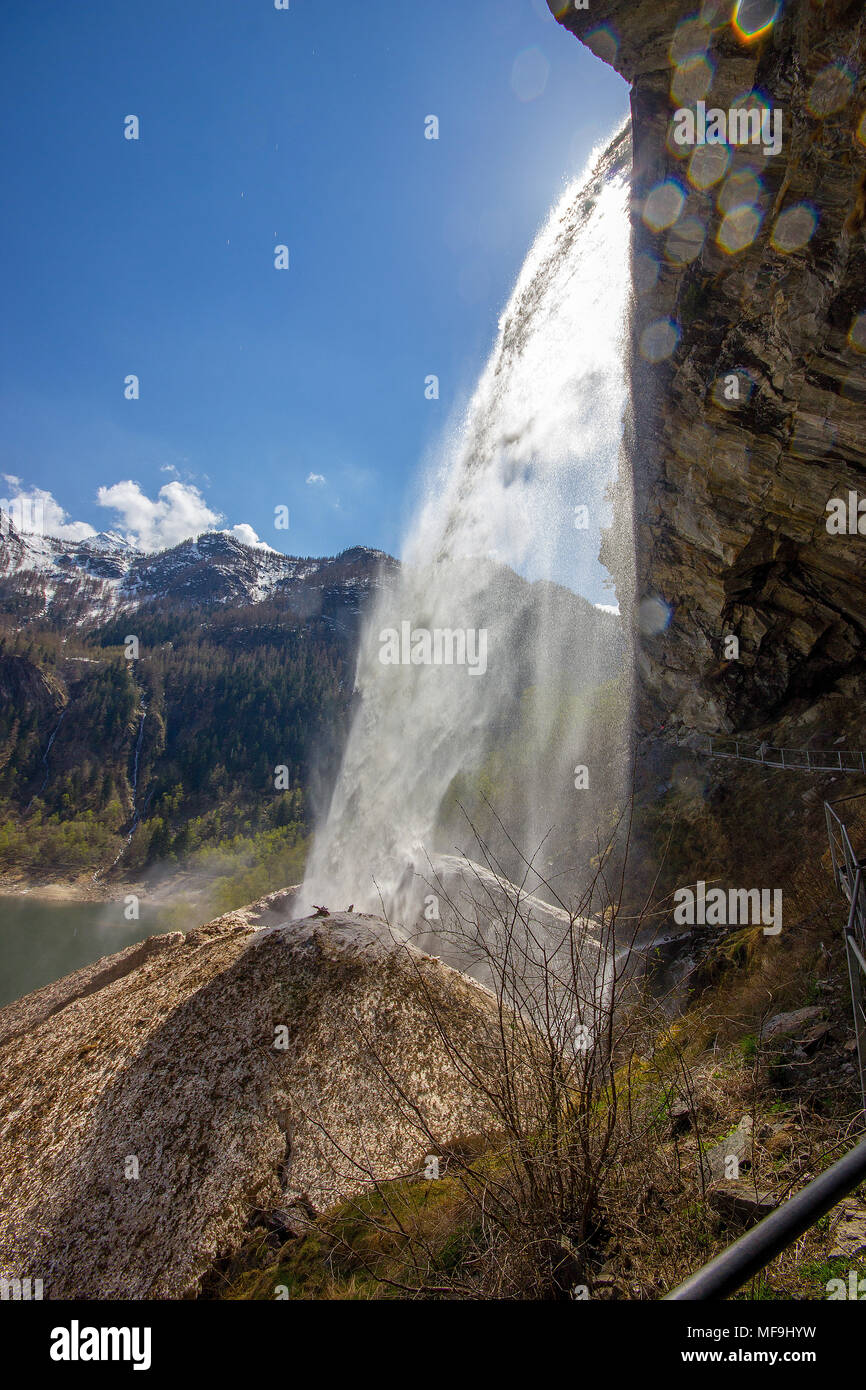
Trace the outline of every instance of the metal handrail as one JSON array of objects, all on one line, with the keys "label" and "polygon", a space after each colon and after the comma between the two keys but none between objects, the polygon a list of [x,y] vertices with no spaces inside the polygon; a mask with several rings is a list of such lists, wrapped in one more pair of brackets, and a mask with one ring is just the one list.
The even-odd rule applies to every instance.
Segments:
[{"label": "metal handrail", "polygon": [[723,1299],[737,1290],[862,1182],[866,1179],[866,1138],[851,1151],[751,1229],[715,1258],[667,1295],[663,1301]]},{"label": "metal handrail", "polygon": [[862,798],[862,794],[824,803],[834,882],[850,904],[844,934],[851,1000],[854,1021],[862,1107],[866,1114],[866,1013],[864,1009],[864,985],[866,981],[866,876],[866,861],[855,853],[847,827],[835,807]]},{"label": "metal handrail", "polygon": [[[866,1138],[850,1152],[666,1296],[664,1301],[723,1299],[741,1287],[866,1178]],[[866,861],[855,853],[846,824],[835,807],[865,797],[866,793],[855,793],[824,804],[834,881],[850,904],[844,934],[857,1046],[863,1112],[866,1116],[866,1010],[864,1006],[864,981],[866,977]],[[739,740],[735,740],[735,754],[720,753],[715,756],[740,757]],[[761,759],[743,759],[764,762],[765,744],[760,745]],[[792,767],[784,759],[785,750],[781,749],[783,762],[774,765]],[[712,754],[712,737],[707,736]],[[813,763],[809,770],[818,770]]]},{"label": "metal handrail", "polygon": [[[716,736],[698,733],[697,737],[707,739],[706,749],[697,748],[692,751],[705,752],[708,756],[732,759],[788,770],[823,771],[837,771],[866,774],[866,752],[859,750],[840,750],[803,748],[797,749],[762,743],[755,746],[753,755],[739,750],[743,740],[735,736]],[[675,740],[678,745],[685,744],[685,740],[676,729]],[[729,751],[719,746],[725,743],[734,743],[734,751]]]}]

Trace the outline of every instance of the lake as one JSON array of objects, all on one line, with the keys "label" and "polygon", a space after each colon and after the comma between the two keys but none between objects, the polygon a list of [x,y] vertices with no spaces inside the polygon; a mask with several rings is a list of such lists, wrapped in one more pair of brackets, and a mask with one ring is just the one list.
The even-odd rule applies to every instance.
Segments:
[{"label": "lake", "polygon": [[125,921],[123,899],[113,902],[56,902],[28,897],[0,896],[0,1007],[81,967],[156,933],[178,929],[165,910],[141,904],[139,921]]}]

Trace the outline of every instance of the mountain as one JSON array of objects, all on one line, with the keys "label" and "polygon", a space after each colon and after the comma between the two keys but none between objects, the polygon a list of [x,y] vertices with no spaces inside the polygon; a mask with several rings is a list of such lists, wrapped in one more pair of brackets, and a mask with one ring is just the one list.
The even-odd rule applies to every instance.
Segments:
[{"label": "mountain", "polygon": [[[0,540],[0,873],[54,878],[97,873],[103,881],[189,867],[221,882],[207,909],[212,915],[301,877],[311,822],[328,803],[352,714],[360,623],[372,600],[396,578],[399,562],[380,551],[355,546],[334,557],[295,558],[244,544],[226,532],[206,533],[159,553],[143,554],[110,532],[78,542],[18,533],[4,518]],[[532,703],[533,662],[542,617],[555,607],[559,647],[549,652],[549,697],[554,725],[563,721],[592,684],[613,679],[623,664],[620,620],[559,585],[527,581],[503,565],[495,585],[522,616],[509,660],[513,673],[509,696],[487,729],[481,785],[467,775],[450,798],[476,809],[482,793],[514,808],[539,768],[527,768],[523,733]],[[604,663],[590,662],[577,633],[604,655]]]},{"label": "mountain", "polygon": [[356,546],[335,557],[299,558],[244,544],[228,533],[208,533],[156,554],[144,554],[110,533],[75,542],[18,533],[5,517],[0,538],[0,870],[37,876],[105,871],[123,854],[117,872],[129,876],[158,863],[171,866],[219,849],[227,866],[245,876],[245,893],[296,877],[301,866],[311,798],[331,780],[349,716],[359,624],[368,602],[397,569],[397,562],[382,552]]},{"label": "mountain", "polygon": [[304,620],[321,615],[336,623],[360,612],[365,595],[375,586],[377,573],[387,577],[398,563],[381,551],[355,547],[329,558],[294,558],[265,547],[250,547],[227,532],[206,533],[153,555],[138,551],[116,533],[105,532],[79,542],[19,533],[6,515],[0,512],[0,603],[3,611],[26,622],[34,619],[92,625],[156,601],[177,602],[185,607],[196,606],[257,604],[269,599],[288,605]]}]

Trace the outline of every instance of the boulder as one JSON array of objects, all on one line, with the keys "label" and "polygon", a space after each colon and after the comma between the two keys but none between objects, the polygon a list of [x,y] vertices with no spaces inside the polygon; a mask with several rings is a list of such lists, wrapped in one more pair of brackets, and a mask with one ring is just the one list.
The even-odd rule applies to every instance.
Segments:
[{"label": "boulder", "polygon": [[732,1181],[713,1189],[708,1195],[708,1203],[727,1224],[736,1226],[749,1227],[756,1224],[770,1214],[778,1204],[770,1194],[758,1191],[753,1187],[741,1182]]},{"label": "boulder", "polygon": [[484,1125],[477,1096],[456,1073],[430,1016],[431,1001],[449,1032],[478,1061],[495,1024],[494,998],[480,985],[390,936],[384,921],[345,912],[289,924],[280,894],[193,932],[155,938],[90,966],[0,1011],[0,1276],[43,1278],[46,1298],[141,1299],[193,1297],[214,1260],[234,1253],[257,1215],[286,1229],[370,1182],[421,1169],[428,1142],[402,1117],[382,1079],[386,1072],[415,1101],[432,1135],[443,1145]]},{"label": "boulder", "polygon": [[796,1010],[776,1015],[765,1024],[761,1034],[762,1041],[767,1042],[771,1040],[779,1041],[798,1032],[806,1032],[808,1026],[817,1022],[821,1017],[823,1010],[817,1006],[809,1006]]},{"label": "boulder", "polygon": [[736,1130],[722,1141],[704,1153],[703,1159],[708,1181],[729,1183],[733,1180],[726,1177],[729,1158],[735,1158],[739,1168],[751,1163],[753,1143],[753,1122],[750,1115],[742,1118]]}]

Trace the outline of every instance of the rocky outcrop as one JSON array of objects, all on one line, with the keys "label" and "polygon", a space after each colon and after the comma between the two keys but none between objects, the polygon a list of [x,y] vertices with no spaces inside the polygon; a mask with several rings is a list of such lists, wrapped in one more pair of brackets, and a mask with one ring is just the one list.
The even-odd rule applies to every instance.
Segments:
[{"label": "rocky outcrop", "polygon": [[475,1050],[494,1003],[487,991],[431,957],[392,940],[383,921],[351,912],[288,923],[291,889],[188,934],[157,937],[97,963],[0,1011],[0,1275],[43,1279],[46,1298],[170,1298],[194,1295],[206,1270],[240,1244],[251,1223],[300,1200],[318,1210],[365,1185],[371,1174],[384,1178],[423,1169],[424,1133],[406,1121],[392,1097],[403,1086],[437,1142],[476,1132],[481,1122],[476,1098],[449,1064],[430,1011],[433,1004],[451,1035]]},{"label": "rocky outcrop", "polygon": [[[634,484],[637,563],[637,620],[644,728],[673,716],[694,729],[725,730],[769,726],[809,711],[814,728],[833,727],[819,712],[836,694],[861,707],[866,683],[866,536],[827,531],[829,499],[866,498],[866,123],[866,15],[859,0],[791,0],[787,5],[728,0],[594,0],[585,8],[548,1],[558,20],[631,83],[634,158],[633,205],[634,306],[632,332],[633,436],[629,461]],[[676,110],[697,110],[697,102],[725,111],[763,104],[782,117],[782,145],[775,155],[753,145],[677,145],[674,135]],[[751,34],[778,10],[776,21],[755,38]],[[729,635],[739,639],[739,659],[730,657]]]}]

